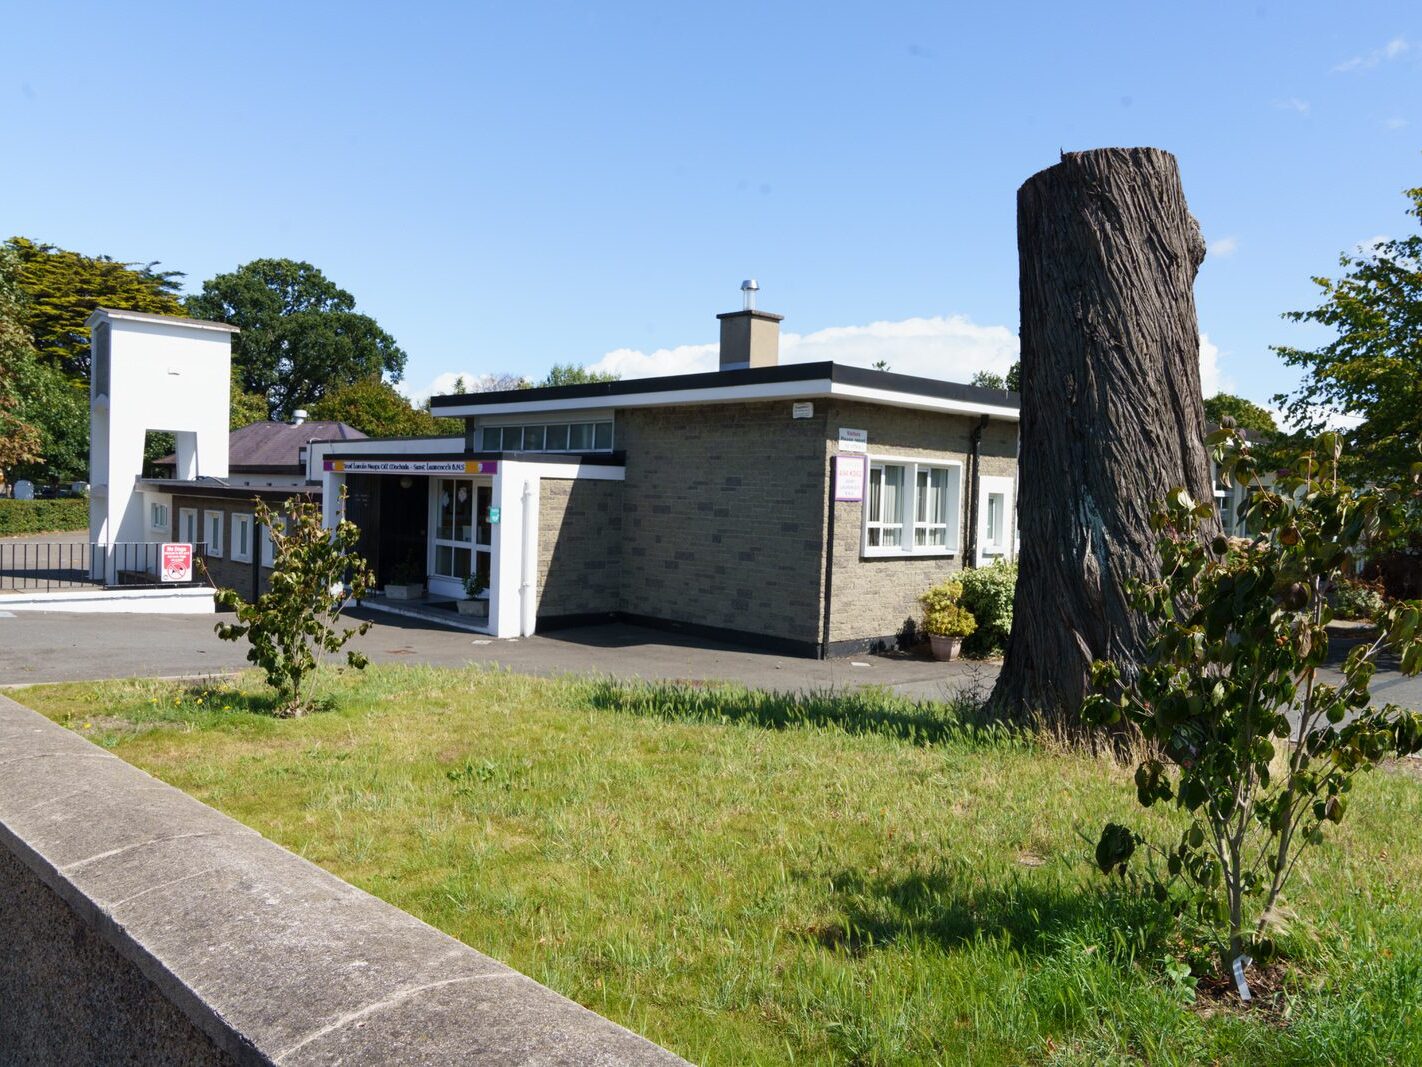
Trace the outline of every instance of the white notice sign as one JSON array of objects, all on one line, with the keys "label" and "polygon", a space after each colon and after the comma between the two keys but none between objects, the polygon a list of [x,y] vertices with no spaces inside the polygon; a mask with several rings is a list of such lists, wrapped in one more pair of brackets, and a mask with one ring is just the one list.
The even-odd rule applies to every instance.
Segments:
[{"label": "white notice sign", "polygon": [[840,427],[839,432],[839,451],[843,453],[867,453],[867,430],[846,428]]},{"label": "white notice sign", "polygon": [[867,457],[860,455],[840,455],[835,457],[834,499],[838,502],[859,502],[863,500]]}]

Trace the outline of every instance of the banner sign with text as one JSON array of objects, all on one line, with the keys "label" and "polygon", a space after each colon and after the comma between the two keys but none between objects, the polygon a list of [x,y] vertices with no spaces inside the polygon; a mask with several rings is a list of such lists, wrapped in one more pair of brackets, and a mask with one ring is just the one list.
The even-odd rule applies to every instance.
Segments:
[{"label": "banner sign with text", "polygon": [[498,461],[486,460],[437,460],[401,459],[395,460],[325,459],[322,467],[327,472],[342,473],[392,474],[476,474],[491,475],[497,473]]},{"label": "banner sign with text", "polygon": [[835,502],[861,502],[864,498],[864,488],[866,475],[867,455],[837,455],[835,459],[834,498]]}]

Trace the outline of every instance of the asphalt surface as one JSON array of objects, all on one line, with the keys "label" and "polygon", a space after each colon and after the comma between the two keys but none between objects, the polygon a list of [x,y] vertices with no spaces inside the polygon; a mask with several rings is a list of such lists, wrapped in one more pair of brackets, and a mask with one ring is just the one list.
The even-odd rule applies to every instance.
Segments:
[{"label": "asphalt surface", "polygon": [[[997,666],[967,661],[940,663],[914,657],[870,655],[822,661],[781,655],[681,636],[667,631],[615,624],[570,629],[518,640],[498,640],[391,615],[356,611],[350,615],[375,621],[370,631],[352,643],[375,662],[403,662],[447,666],[488,664],[527,674],[607,675],[626,679],[732,681],[756,688],[805,692],[881,685],[916,699],[941,699],[963,688],[991,688]],[[0,596],[0,686],[129,677],[187,677],[220,674],[248,668],[245,642],[223,642],[212,632],[217,616],[16,612],[6,617]]]}]

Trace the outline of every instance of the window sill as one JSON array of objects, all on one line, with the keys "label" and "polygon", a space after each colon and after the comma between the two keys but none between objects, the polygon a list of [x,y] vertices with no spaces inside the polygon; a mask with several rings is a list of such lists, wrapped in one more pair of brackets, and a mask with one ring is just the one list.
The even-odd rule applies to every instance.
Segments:
[{"label": "window sill", "polygon": [[863,549],[859,558],[866,559],[951,559],[957,555],[957,551],[952,549],[920,549],[914,550],[892,549]]}]

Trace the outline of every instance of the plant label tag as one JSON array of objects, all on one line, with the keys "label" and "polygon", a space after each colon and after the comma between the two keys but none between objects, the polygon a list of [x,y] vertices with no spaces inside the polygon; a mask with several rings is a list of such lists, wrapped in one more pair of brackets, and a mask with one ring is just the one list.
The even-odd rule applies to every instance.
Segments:
[{"label": "plant label tag", "polygon": [[1233,961],[1232,969],[1237,991],[1242,1001],[1249,1002],[1253,999],[1249,986],[1244,974],[1244,970],[1253,961],[1248,955],[1241,955]]}]

